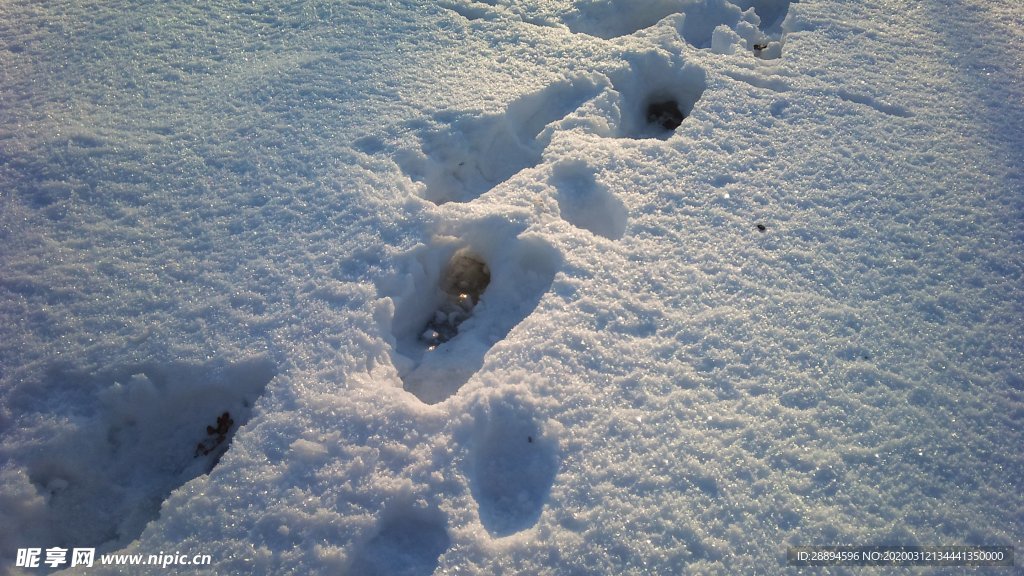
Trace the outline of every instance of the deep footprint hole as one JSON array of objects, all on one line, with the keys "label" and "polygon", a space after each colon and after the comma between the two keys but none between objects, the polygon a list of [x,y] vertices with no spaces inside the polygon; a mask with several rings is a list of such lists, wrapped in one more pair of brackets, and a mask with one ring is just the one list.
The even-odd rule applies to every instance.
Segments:
[{"label": "deep footprint hole", "polygon": [[669,139],[691,114],[707,87],[707,75],[699,65],[653,52],[627,54],[628,67],[611,72],[609,77],[615,90],[619,95],[620,117],[616,132],[619,137],[642,139],[648,138]]},{"label": "deep footprint hole", "polygon": [[489,266],[478,256],[464,248],[454,255],[447,266],[441,282],[441,288],[445,295],[445,299],[426,325],[419,339],[426,345],[428,351],[432,351],[442,344],[458,335],[459,326],[472,315],[473,310],[490,283],[491,278]]},{"label": "deep footprint hole", "polygon": [[659,126],[663,129],[669,131],[673,131],[681,125],[686,116],[680,109],[678,102],[673,99],[658,99],[648,103],[646,111],[646,119],[648,124]]},{"label": "deep footprint hole", "polygon": [[643,99],[633,105],[632,120],[624,122],[624,135],[634,138],[653,138],[666,139],[672,136],[690,115],[705,89],[705,84],[701,73],[688,70],[689,74],[675,81],[675,85],[664,87],[653,87]]},{"label": "deep footprint hole", "polygon": [[394,340],[393,360],[404,389],[429,405],[441,402],[455,394],[483,365],[487,352],[533,311],[550,287],[561,261],[560,253],[545,242],[532,238],[517,238],[501,228],[508,222],[496,219],[473,228],[465,238],[438,237],[433,246],[418,247],[413,251],[399,273],[382,281],[379,286],[382,295],[391,299],[394,311],[386,326]]}]

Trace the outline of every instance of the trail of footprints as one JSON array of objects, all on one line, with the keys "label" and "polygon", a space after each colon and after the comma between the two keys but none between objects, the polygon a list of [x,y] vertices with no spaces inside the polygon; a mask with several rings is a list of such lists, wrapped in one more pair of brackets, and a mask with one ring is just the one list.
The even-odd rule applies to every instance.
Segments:
[{"label": "trail of footprints", "polygon": [[[32,508],[56,540],[42,545],[120,547],[137,538],[171,490],[213,469],[277,370],[267,359],[256,359],[217,369],[191,366],[139,366],[99,377],[56,371],[41,389],[69,390],[61,381],[72,378],[85,385],[69,388],[94,391],[66,404],[91,406],[94,415],[70,434],[35,440],[36,455],[25,472],[3,471],[4,484],[13,492],[42,495],[17,504]],[[628,66],[604,76],[570,78],[515,100],[499,115],[457,118],[442,129],[422,133],[420,150],[402,151],[394,159],[409,178],[418,183],[421,197],[435,204],[471,202],[521,172],[538,166],[555,130],[588,124],[585,116],[613,111],[590,131],[611,138],[669,138],[691,112],[706,88],[704,70],[675,56],[651,53],[625,55]],[[396,361],[405,389],[426,403],[439,403],[455,394],[482,366],[487,352],[533,311],[550,286],[561,262],[558,250],[540,239],[523,237],[501,217],[465,224],[459,237],[441,237],[406,256],[409,270],[401,291],[387,294],[396,304],[391,324]],[[529,407],[510,401],[483,409],[477,417],[466,470],[482,524],[493,536],[504,537],[529,528],[538,520],[558,469],[557,439],[536,422]],[[609,38],[630,34],[680,14],[680,35],[693,46],[714,49],[724,25],[740,37],[755,56],[774,59],[781,55],[783,22],[790,0],[653,0],[638,8],[631,0],[580,1],[557,22],[574,32]],[[383,513],[376,533],[350,556],[350,568],[359,574],[428,574],[451,543],[442,513],[401,502]],[[623,238],[628,226],[628,208],[598,177],[598,171],[581,160],[551,165],[549,179],[563,220],[608,241]],[[522,21],[551,25],[544,15],[531,15],[507,1],[491,0],[486,3],[462,2],[450,6],[468,19],[493,18],[499,9],[516,14]],[[52,419],[35,391],[13,400],[24,413]],[[608,98],[614,106],[598,106]]]},{"label": "trail of footprints", "polygon": [[[555,131],[588,124],[587,115],[606,115],[591,131],[610,138],[668,139],[689,115],[707,87],[705,70],[680,58],[653,51],[625,56],[629,66],[606,75],[583,76],[566,79],[511,102],[503,113],[477,118],[458,115],[444,127],[420,133],[420,150],[400,150],[395,162],[417,186],[417,195],[433,203],[470,202],[526,170],[537,168]],[[464,236],[439,238],[407,255],[407,280],[399,291],[381,294],[396,303],[390,331],[396,344],[395,360],[406,389],[428,404],[446,400],[478,371],[488,350],[529,314],[552,283],[558,259],[557,251],[538,240],[519,239],[499,218],[462,225]],[[550,167],[549,183],[555,191],[560,217],[573,226],[610,240],[622,239],[627,229],[628,211],[623,201],[598,180],[598,170],[582,161],[563,161]]]},{"label": "trail of footprints", "polygon": [[[667,139],[688,117],[706,89],[706,72],[679,56],[653,52],[624,54],[627,66],[604,75],[569,78],[511,102],[503,113],[479,117],[456,114],[440,128],[420,132],[419,150],[400,150],[393,158],[422,198],[437,205],[472,202],[526,170],[537,168],[555,131],[581,127],[608,138]],[[539,239],[518,237],[510,224],[496,218],[465,224],[460,237],[441,237],[407,255],[408,272],[401,291],[382,294],[396,302],[390,330],[395,343],[395,361],[405,389],[429,405],[451,398],[482,366],[486,353],[532,312],[552,283],[561,259],[557,250]],[[531,410],[512,401],[493,405],[477,415],[466,466],[481,523],[494,537],[504,537],[531,528],[539,518],[558,469],[557,440],[536,422]],[[692,46],[722,51],[739,37],[754,57],[779,58],[783,39],[782,24],[791,0],[655,0],[638,7],[632,0],[581,2],[559,22],[574,32],[609,38],[635,33],[666,18],[678,17],[680,35]],[[410,505],[384,514],[377,533],[352,555],[352,569],[365,574],[431,574],[450,543],[442,514]],[[552,164],[548,179],[556,198],[561,219],[606,240],[620,240],[628,229],[628,208],[599,178],[598,170],[581,160]],[[515,17],[526,23],[553,25],[542,15],[533,15],[510,1],[450,2],[448,7],[469,20]],[[601,123],[587,119],[594,115],[603,116]]]}]

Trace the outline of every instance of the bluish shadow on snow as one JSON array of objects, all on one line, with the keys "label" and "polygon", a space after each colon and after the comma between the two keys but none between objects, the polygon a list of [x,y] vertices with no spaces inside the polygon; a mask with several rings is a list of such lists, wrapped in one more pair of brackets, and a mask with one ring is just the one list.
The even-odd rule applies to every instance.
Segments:
[{"label": "bluish shadow on snow", "polygon": [[385,512],[377,532],[363,545],[357,548],[351,557],[351,563],[346,574],[365,576],[427,576],[433,574],[439,563],[439,558],[450,545],[450,538],[447,533],[445,517],[437,510],[420,510],[407,504]]},{"label": "bluish shadow on snow", "polygon": [[[482,367],[487,352],[533,311],[550,286],[561,260],[558,251],[538,238],[516,237],[514,227],[502,219],[493,218],[467,226],[460,237],[438,237],[428,246],[420,246],[409,254],[399,275],[381,282],[381,294],[394,302],[394,314],[385,330],[393,337],[395,346],[393,357],[406,389],[426,403],[438,403],[450,397]],[[456,332],[442,339],[435,338],[438,316],[451,313],[449,285],[456,255],[468,254],[487,266],[490,275],[489,282],[467,317],[451,327]]]},{"label": "bluish shadow on snow", "polygon": [[468,463],[471,491],[478,504],[481,523],[493,536],[504,537],[532,527],[540,517],[559,467],[558,438],[553,431],[539,426],[531,409],[510,398],[492,398],[487,406],[476,415]]},{"label": "bluish shadow on snow", "polygon": [[797,0],[729,0],[743,11],[753,8],[759,19],[759,27],[762,31],[771,33],[776,32],[781,32],[783,23],[789,11],[790,3],[800,1]]},{"label": "bluish shadow on snow", "polygon": [[[28,383],[11,395],[11,406],[22,414],[12,424],[18,430],[5,430],[10,461],[19,469],[6,468],[0,495],[0,516],[8,519],[0,529],[0,544],[18,547],[96,547],[102,551],[120,548],[138,537],[148,523],[158,517],[161,504],[173,490],[196,477],[210,472],[229,446],[234,433],[249,420],[254,404],[276,373],[276,368],[268,358],[258,357],[225,366],[178,364],[158,366],[135,366],[98,375],[55,369],[44,382]],[[12,502],[8,495],[22,493],[23,503]],[[32,534],[31,542],[21,540],[21,534]]]}]

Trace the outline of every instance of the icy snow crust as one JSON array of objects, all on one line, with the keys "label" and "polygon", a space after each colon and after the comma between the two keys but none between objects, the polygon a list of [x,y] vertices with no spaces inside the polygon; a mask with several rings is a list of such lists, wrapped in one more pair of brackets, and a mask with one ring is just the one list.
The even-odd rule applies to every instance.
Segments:
[{"label": "icy snow crust", "polygon": [[[16,548],[62,546],[145,553],[211,554],[212,567],[134,568],[130,573],[233,574],[784,574],[786,546],[815,544],[1024,545],[1024,305],[1022,16],[1015,2],[714,0],[334,3],[319,1],[269,3],[5,2],[0,14],[0,571],[13,571]],[[673,131],[656,120],[667,101],[684,116]]]}]

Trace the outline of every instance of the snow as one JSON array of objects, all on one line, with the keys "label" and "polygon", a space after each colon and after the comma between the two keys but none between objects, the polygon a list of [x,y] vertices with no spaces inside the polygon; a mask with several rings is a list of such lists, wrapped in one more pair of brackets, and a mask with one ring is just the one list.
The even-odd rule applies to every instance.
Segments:
[{"label": "snow", "polygon": [[99,552],[211,554],[212,566],[68,568],[67,573],[296,574],[783,574],[788,545],[1021,545],[1024,540],[1024,249],[1023,17],[1014,2],[775,0],[509,0],[383,3],[306,0],[276,3],[7,2],[0,8],[0,571],[30,575],[54,570],[14,566],[17,548],[96,547]]}]

